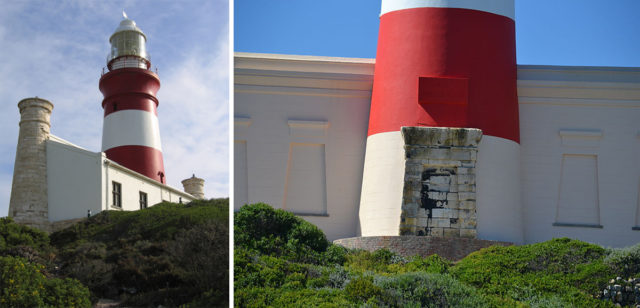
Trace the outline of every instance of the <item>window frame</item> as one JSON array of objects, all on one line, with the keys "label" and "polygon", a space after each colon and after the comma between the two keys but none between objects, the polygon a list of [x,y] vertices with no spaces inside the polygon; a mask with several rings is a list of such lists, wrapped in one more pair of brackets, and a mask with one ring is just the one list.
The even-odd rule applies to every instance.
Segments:
[{"label": "window frame", "polygon": [[148,195],[146,192],[140,191],[139,192],[139,199],[140,209],[144,209],[148,208]]},{"label": "window frame", "polygon": [[122,187],[121,183],[114,181],[112,181],[112,206],[118,208],[122,208]]}]

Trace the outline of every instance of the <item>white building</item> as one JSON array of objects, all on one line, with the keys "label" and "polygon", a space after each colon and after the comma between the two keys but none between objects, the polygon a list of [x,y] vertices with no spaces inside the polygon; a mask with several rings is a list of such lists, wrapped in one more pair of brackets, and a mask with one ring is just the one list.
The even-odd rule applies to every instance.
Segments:
[{"label": "white building", "polygon": [[[375,60],[301,56],[235,53],[235,75],[234,206],[236,210],[245,203],[263,202],[292,212],[321,227],[330,239],[360,236],[359,209],[365,151]],[[522,211],[522,221],[508,221],[523,233],[523,243],[541,242],[556,237],[570,237],[607,246],[619,247],[638,243],[640,235],[640,68],[536,66],[518,66],[518,84],[520,135],[520,181],[512,186],[497,189],[521,189],[521,203],[513,206]],[[477,201],[477,234],[480,239],[501,240],[503,235],[487,231],[494,222],[504,223],[507,214],[491,210],[491,205]],[[479,170],[490,157],[484,157],[479,149],[477,165]],[[478,194],[492,183],[478,182]]]},{"label": "white building", "polygon": [[186,203],[202,196],[202,188],[203,180],[195,177],[183,181],[188,192],[181,191],[131,170],[107,158],[104,152],[93,152],[80,147],[49,133],[51,113],[54,104],[39,98],[29,98],[23,100],[18,104],[21,114],[20,128],[12,188],[9,215],[17,222],[49,231],[58,229],[75,220],[107,210],[138,210],[165,201],[180,203]]}]

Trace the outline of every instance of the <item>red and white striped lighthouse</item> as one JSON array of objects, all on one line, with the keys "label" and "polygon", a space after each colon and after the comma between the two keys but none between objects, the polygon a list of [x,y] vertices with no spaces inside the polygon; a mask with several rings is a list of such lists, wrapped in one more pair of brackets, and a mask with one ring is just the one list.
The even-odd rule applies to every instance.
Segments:
[{"label": "red and white striped lighthouse", "polygon": [[137,27],[135,22],[127,17],[123,12],[124,18],[110,38],[111,50],[107,58],[107,64],[108,72],[101,77],[99,87],[104,96],[102,104],[104,115],[102,150],[108,158],[130,169],[162,183],[166,183],[157,114],[158,100],[155,96],[160,87],[159,76],[150,70],[150,57],[146,50],[146,35]]},{"label": "red and white striped lighthouse", "polygon": [[518,103],[516,88],[516,67],[514,0],[382,0],[379,34],[360,208],[361,236],[398,235],[404,177],[403,142],[400,131],[403,126],[478,128],[484,132],[478,150],[477,173],[477,229],[479,238],[522,242],[520,199],[520,168]]}]

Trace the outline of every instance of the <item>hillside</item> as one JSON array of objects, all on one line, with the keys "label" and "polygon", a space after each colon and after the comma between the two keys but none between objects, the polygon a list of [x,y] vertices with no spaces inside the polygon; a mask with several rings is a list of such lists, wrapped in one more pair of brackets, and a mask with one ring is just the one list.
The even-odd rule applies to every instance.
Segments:
[{"label": "hillside", "polygon": [[234,219],[234,270],[235,306],[240,307],[292,306],[327,307],[461,307],[615,307],[611,299],[633,307],[640,301],[640,280],[626,280],[640,274],[640,245],[624,249],[610,250],[588,243],[564,238],[531,245],[504,247],[495,246],[473,253],[455,264],[437,256],[404,258],[384,249],[372,253],[359,250],[349,250],[329,243],[318,228],[288,212],[273,209],[265,203],[243,206]]},{"label": "hillside", "polygon": [[[18,225],[7,218],[2,219],[0,233],[0,252],[15,262],[20,262],[39,271],[45,281],[62,281],[68,284],[63,287],[75,292],[76,302],[53,303],[47,302],[47,298],[61,300],[70,296],[60,292],[44,297],[43,303],[35,306],[87,307],[101,298],[108,298],[130,307],[156,307],[160,305],[171,307],[178,305],[220,307],[228,306],[228,198],[205,201],[194,201],[188,204],[161,203],[144,210],[131,212],[106,211],[49,236],[36,230]],[[24,301],[13,306],[34,306],[26,301],[29,295],[37,291],[39,282],[33,282],[33,275],[20,274],[19,279],[28,285],[16,290]],[[0,301],[17,297],[3,294]],[[5,267],[2,278],[10,269]]]}]

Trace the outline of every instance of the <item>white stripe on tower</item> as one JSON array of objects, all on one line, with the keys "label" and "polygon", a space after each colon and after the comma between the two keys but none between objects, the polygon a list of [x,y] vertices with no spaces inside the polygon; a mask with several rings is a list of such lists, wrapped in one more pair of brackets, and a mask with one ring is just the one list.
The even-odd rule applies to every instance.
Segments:
[{"label": "white stripe on tower", "polygon": [[104,151],[121,146],[132,145],[150,147],[162,151],[160,139],[159,125],[157,116],[153,112],[133,109],[128,110],[121,110],[111,113],[104,118],[102,149]]},{"label": "white stripe on tower", "polygon": [[381,15],[394,11],[405,9],[429,7],[434,8],[454,8],[469,9],[487,12],[507,17],[515,21],[515,10],[513,0],[382,0]]}]

